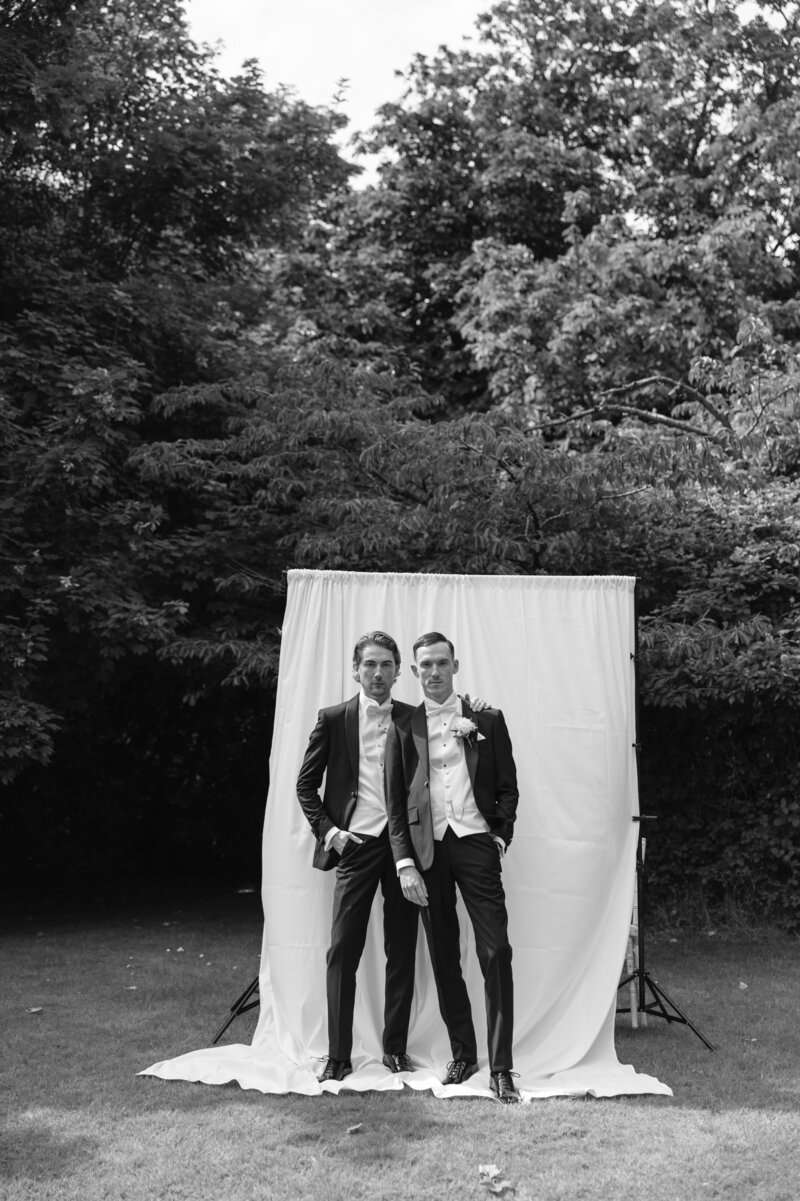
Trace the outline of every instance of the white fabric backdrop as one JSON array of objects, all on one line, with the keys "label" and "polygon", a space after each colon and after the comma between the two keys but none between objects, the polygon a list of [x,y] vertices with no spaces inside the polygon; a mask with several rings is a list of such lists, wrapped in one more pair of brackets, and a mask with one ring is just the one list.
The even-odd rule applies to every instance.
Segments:
[{"label": "white fabric backdrop", "polygon": [[504,863],[515,981],[515,1065],[524,1097],[672,1092],[665,1084],[618,1062],[614,1046],[614,1009],[632,908],[638,805],[634,747],[634,579],[623,577],[516,577],[289,571],[264,834],[262,893],[265,917],[260,980],[261,1012],[252,1045],[221,1045],[156,1064],[141,1074],[211,1083],[239,1082],[244,1088],[310,1094],[348,1089],[431,1088],[438,1095],[489,1095],[482,982],[469,922],[461,908],[463,958],[482,1055],[480,1072],[464,1086],[441,1087],[438,1077],[450,1056],[420,923],[416,988],[408,1050],[419,1069],[411,1075],[393,1076],[380,1064],[384,961],[378,896],[358,980],[352,1074],[344,1083],[319,1084],[316,1077],[326,1054],[325,957],[329,936],[334,874],[312,869],[313,838],[294,794],[297,774],[319,708],[353,696],[352,649],[360,634],[380,628],[395,636],[404,658],[394,697],[419,704],[422,692],[409,667],[412,642],[425,630],[440,629],[454,641],[461,667],[456,690],[481,696],[504,711],[513,743],[521,789],[514,841]]}]

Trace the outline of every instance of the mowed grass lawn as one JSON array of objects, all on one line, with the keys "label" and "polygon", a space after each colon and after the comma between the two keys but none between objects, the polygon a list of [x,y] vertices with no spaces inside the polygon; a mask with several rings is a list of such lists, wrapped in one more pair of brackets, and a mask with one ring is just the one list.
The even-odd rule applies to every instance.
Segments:
[{"label": "mowed grass lawn", "polygon": [[[675,1098],[553,1099],[510,1108],[482,1099],[447,1102],[414,1092],[314,1097],[278,1096],[136,1076],[152,1062],[209,1044],[226,1011],[257,971],[261,918],[258,896],[231,888],[128,905],[56,906],[6,914],[2,941],[3,1135],[1,1197],[6,1201],[30,1198],[219,1201],[230,1199],[486,1198],[493,1194],[479,1176],[479,1165],[496,1164],[508,1185],[500,1195],[522,1201],[729,1198],[733,1201],[794,1201],[800,1194],[800,942],[786,935],[703,931],[690,935],[650,932],[647,967],[719,1049],[712,1055],[689,1029],[650,1017],[647,1030],[632,1031],[627,1017],[618,1018],[618,1057],[672,1085]],[[225,1041],[249,1042],[256,1021],[254,1012],[236,1020]]]}]

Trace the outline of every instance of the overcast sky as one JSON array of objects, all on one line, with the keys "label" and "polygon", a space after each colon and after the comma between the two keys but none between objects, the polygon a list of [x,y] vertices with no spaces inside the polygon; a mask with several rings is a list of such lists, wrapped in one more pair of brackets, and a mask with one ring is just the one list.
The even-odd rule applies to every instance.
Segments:
[{"label": "overcast sky", "polygon": [[431,54],[443,43],[456,49],[475,32],[475,18],[490,8],[493,0],[184,0],[193,38],[197,41],[226,44],[219,63],[227,75],[237,70],[245,58],[257,58],[265,71],[267,88],[281,83],[295,86],[301,98],[313,104],[330,103],[341,77],[350,81],[344,108],[351,121],[348,133],[371,126],[376,107],[399,97],[403,88],[393,72],[406,67],[416,52]]}]

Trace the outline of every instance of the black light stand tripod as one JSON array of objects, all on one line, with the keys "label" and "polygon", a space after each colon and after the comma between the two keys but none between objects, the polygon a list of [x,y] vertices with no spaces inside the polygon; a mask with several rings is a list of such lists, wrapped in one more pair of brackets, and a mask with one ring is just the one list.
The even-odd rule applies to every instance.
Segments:
[{"label": "black light stand tripod", "polygon": [[260,1001],[258,997],[254,1000],[249,999],[258,991],[259,979],[257,975],[247,988],[230,1008],[229,1015],[212,1040],[212,1045],[216,1045],[219,1040],[236,1017],[259,1005]]},{"label": "black light stand tripod", "polygon": [[[637,940],[638,950],[634,959],[634,969],[620,981],[618,988],[622,989],[633,982],[636,990],[638,1013],[662,1018],[669,1023],[686,1024],[711,1052],[717,1049],[670,997],[647,970],[646,957],[646,922],[644,918],[645,866],[646,839],[642,836],[640,824],[636,861],[636,881],[638,928]],[[631,1007],[617,1007],[617,1013],[632,1013]],[[640,823],[648,818],[648,814],[631,819]],[[648,990],[652,999],[647,999]]]},{"label": "black light stand tripod", "polygon": [[[671,1022],[687,1025],[711,1052],[717,1049],[687,1016],[650,974],[646,966],[645,865],[646,840],[642,834],[642,821],[653,820],[652,815],[641,814],[633,817],[633,821],[639,823],[636,860],[637,949],[634,955],[633,970],[620,981],[619,989],[634,983],[638,1012],[645,1016],[649,1014]],[[639,614],[638,593],[634,587],[634,651],[631,655],[634,675],[634,699],[635,741],[633,745],[638,773],[641,745],[639,741],[640,720],[639,657]],[[617,1007],[617,1012],[632,1013],[632,1007]],[[648,989],[653,999],[647,1001]]]}]

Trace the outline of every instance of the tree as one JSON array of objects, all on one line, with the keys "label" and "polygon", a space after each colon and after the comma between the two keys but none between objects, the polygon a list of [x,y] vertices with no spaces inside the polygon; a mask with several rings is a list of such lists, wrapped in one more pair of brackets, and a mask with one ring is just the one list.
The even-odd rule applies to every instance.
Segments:
[{"label": "tree", "polygon": [[[152,416],[152,396],[170,386],[228,376],[240,367],[242,331],[257,324],[262,281],[255,249],[292,241],[324,196],[344,186],[350,172],[332,141],[343,119],[332,111],[310,108],[286,92],[266,93],[255,65],[230,82],[219,78],[210,52],[192,45],[179,4],[137,0],[34,5],[20,0],[3,10],[0,53],[9,68],[0,87],[0,249],[2,276],[0,419],[3,424],[2,634],[6,667],[0,700],[1,764],[5,779],[50,758],[57,738],[62,774],[107,733],[86,723],[127,699],[128,723],[158,721],[157,706],[143,691],[143,661],[153,667],[157,650],[175,639],[187,615],[187,590],[202,591],[207,574],[189,581],[178,560],[159,560],[156,532],[170,514],[171,496],[149,491],[131,465],[131,454],[152,436],[179,436]],[[107,739],[123,747],[131,740],[110,728]]]},{"label": "tree", "polygon": [[[716,355],[734,346],[739,322],[749,313],[762,317],[779,333],[795,340],[796,169],[791,132],[797,111],[798,21],[796,6],[762,5],[745,19],[733,3],[696,2],[535,4],[519,0],[496,5],[479,23],[480,42],[458,53],[444,49],[430,60],[418,55],[406,73],[407,91],[401,103],[385,106],[364,147],[384,156],[378,185],[338,199],[325,229],[314,229],[302,255],[280,264],[290,311],[306,320],[305,337],[336,353],[416,375],[431,394],[444,394],[452,413],[482,408],[525,391],[557,376],[556,410],[585,406],[588,394],[662,372],[666,364],[685,377],[694,355]],[[662,393],[657,406],[667,412],[671,401]]]}]

